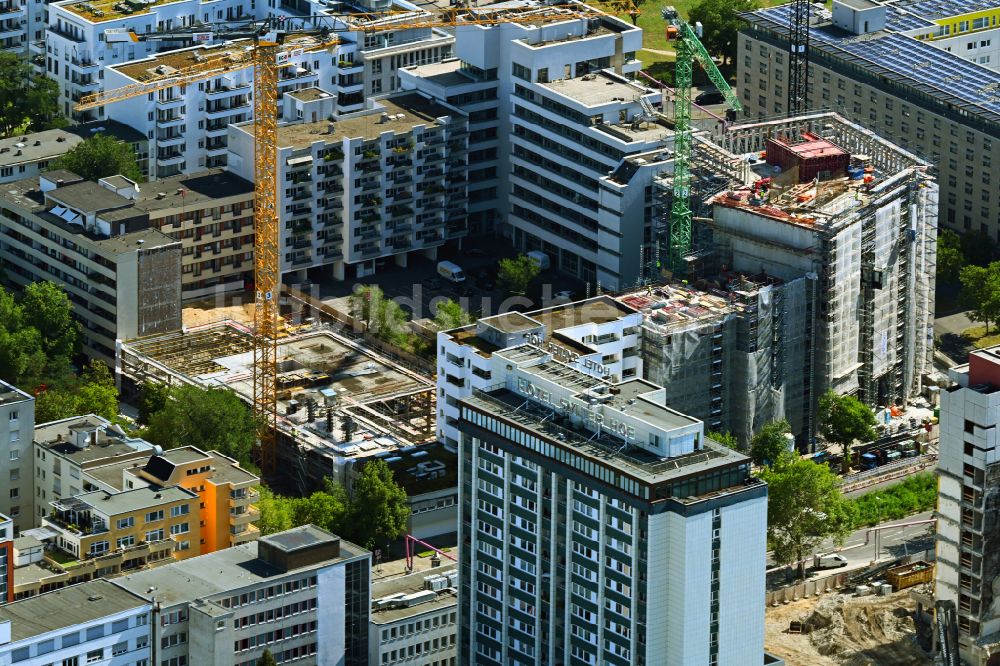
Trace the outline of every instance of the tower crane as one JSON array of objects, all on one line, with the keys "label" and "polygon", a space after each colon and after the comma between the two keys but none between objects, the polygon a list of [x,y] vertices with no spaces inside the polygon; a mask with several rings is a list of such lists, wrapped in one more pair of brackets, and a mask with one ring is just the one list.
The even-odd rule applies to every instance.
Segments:
[{"label": "tower crane", "polygon": [[693,81],[693,65],[696,60],[705,71],[711,81],[724,96],[731,112],[743,111],[742,105],[692,28],[672,6],[661,9],[662,16],[669,24],[677,28],[674,101],[674,153],[673,192],[669,236],[669,267],[676,275],[685,273],[684,257],[690,251],[692,243],[692,213],[690,205],[692,142],[691,113],[691,88]]},{"label": "tower crane", "polygon": [[809,51],[810,31],[809,20],[812,0],[793,0],[791,4],[789,43],[789,65],[788,78],[789,82],[787,106],[788,117],[792,117],[806,110],[809,62]]},{"label": "tower crane", "polygon": [[306,50],[320,50],[338,44],[335,32],[379,32],[408,29],[513,23],[529,24],[582,18],[593,19],[608,16],[606,12],[584,5],[569,4],[542,6],[516,14],[509,13],[509,8],[462,8],[432,11],[397,11],[317,15],[291,18],[271,17],[255,20],[200,23],[177,29],[138,33],[125,29],[108,29],[104,40],[111,42],[136,42],[159,40],[205,43],[219,40],[251,39],[251,48],[242,54],[207,58],[194,66],[143,82],[82,97],[75,109],[84,110],[217,76],[225,72],[252,66],[254,70],[255,193],[254,200],[255,235],[254,252],[255,305],[254,320],[253,409],[258,421],[258,436],[253,456],[266,476],[277,470],[277,336],[279,325],[280,259],[280,224],[277,203],[279,197],[276,165],[277,153],[277,117],[279,50],[288,38],[299,35],[318,37],[320,43]]}]

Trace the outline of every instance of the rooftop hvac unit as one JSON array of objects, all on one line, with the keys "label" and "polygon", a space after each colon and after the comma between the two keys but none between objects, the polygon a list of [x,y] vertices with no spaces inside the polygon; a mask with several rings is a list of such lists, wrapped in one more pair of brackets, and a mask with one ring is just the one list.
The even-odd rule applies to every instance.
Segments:
[{"label": "rooftop hvac unit", "polygon": [[401,600],[401,604],[405,607],[412,607],[436,599],[437,595],[436,591],[424,590],[425,591],[418,592],[404,596]]}]

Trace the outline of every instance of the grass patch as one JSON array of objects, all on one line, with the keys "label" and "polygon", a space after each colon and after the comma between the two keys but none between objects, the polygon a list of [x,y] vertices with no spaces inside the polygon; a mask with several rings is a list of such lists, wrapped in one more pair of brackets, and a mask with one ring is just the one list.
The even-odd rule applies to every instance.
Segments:
[{"label": "grass patch", "polygon": [[852,514],[854,528],[869,527],[888,520],[897,520],[914,514],[933,509],[936,505],[937,497],[937,483],[934,474],[929,472],[923,472],[912,476],[897,484],[870,492],[853,499],[847,500]]},{"label": "grass patch", "polygon": [[46,556],[53,561],[62,566],[67,566],[76,564],[78,560],[73,555],[57,549],[46,551]]},{"label": "grass patch", "polygon": [[968,343],[973,345],[978,348],[984,348],[1000,344],[1000,330],[995,325],[988,334],[985,326],[978,326],[969,328],[962,332],[962,336]]},{"label": "grass patch", "polygon": [[[417,553],[417,557],[424,558],[428,558],[434,555],[435,551],[428,550],[426,551],[422,551]],[[452,549],[449,547],[445,547],[439,550],[443,553],[447,553]]]}]

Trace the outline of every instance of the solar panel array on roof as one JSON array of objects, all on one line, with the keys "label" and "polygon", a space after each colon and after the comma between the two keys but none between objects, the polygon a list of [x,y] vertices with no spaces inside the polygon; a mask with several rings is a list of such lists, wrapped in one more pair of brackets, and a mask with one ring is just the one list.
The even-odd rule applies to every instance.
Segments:
[{"label": "solar panel array on roof", "polygon": [[891,30],[905,31],[923,28],[933,28],[937,27],[935,23],[921,16],[902,10],[896,6],[891,6],[887,7],[886,24],[887,28]]},{"label": "solar panel array on roof", "polygon": [[918,0],[911,3],[897,3],[896,6],[914,14],[934,20],[981,11],[994,9],[998,6],[996,0]]},{"label": "solar panel array on roof", "polygon": [[[891,31],[860,36],[854,35],[831,25],[813,26],[810,32],[812,47],[828,54],[834,58],[855,64],[874,74],[910,87],[992,122],[1000,122],[1000,73],[962,58],[954,54],[903,34]],[[790,19],[789,5],[782,5],[743,15],[760,21],[761,25],[787,36]],[[926,0],[930,2],[946,2],[950,0]]]}]

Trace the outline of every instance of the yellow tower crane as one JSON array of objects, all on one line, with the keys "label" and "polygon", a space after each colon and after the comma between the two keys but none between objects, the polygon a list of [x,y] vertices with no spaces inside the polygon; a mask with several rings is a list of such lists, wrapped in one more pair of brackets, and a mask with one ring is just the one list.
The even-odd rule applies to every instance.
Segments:
[{"label": "yellow tower crane", "polygon": [[106,42],[177,41],[204,43],[220,40],[251,39],[250,49],[240,49],[238,43],[208,54],[202,62],[140,82],[84,96],[76,106],[76,110],[85,110],[218,76],[225,72],[254,67],[255,196],[254,201],[255,242],[254,247],[255,307],[254,326],[253,404],[259,427],[254,457],[264,475],[271,475],[277,470],[277,336],[279,324],[280,261],[280,223],[277,205],[279,196],[276,165],[278,72],[284,65],[278,62],[280,49],[296,36],[311,36],[319,39],[303,51],[319,51],[340,43],[334,33],[380,32],[420,28],[450,27],[504,23],[535,24],[584,18],[597,20],[608,14],[583,3],[522,8],[465,8],[429,11],[424,10],[318,15],[292,18],[272,17],[259,20],[202,23],[178,29],[143,33],[111,28],[104,33]]}]

